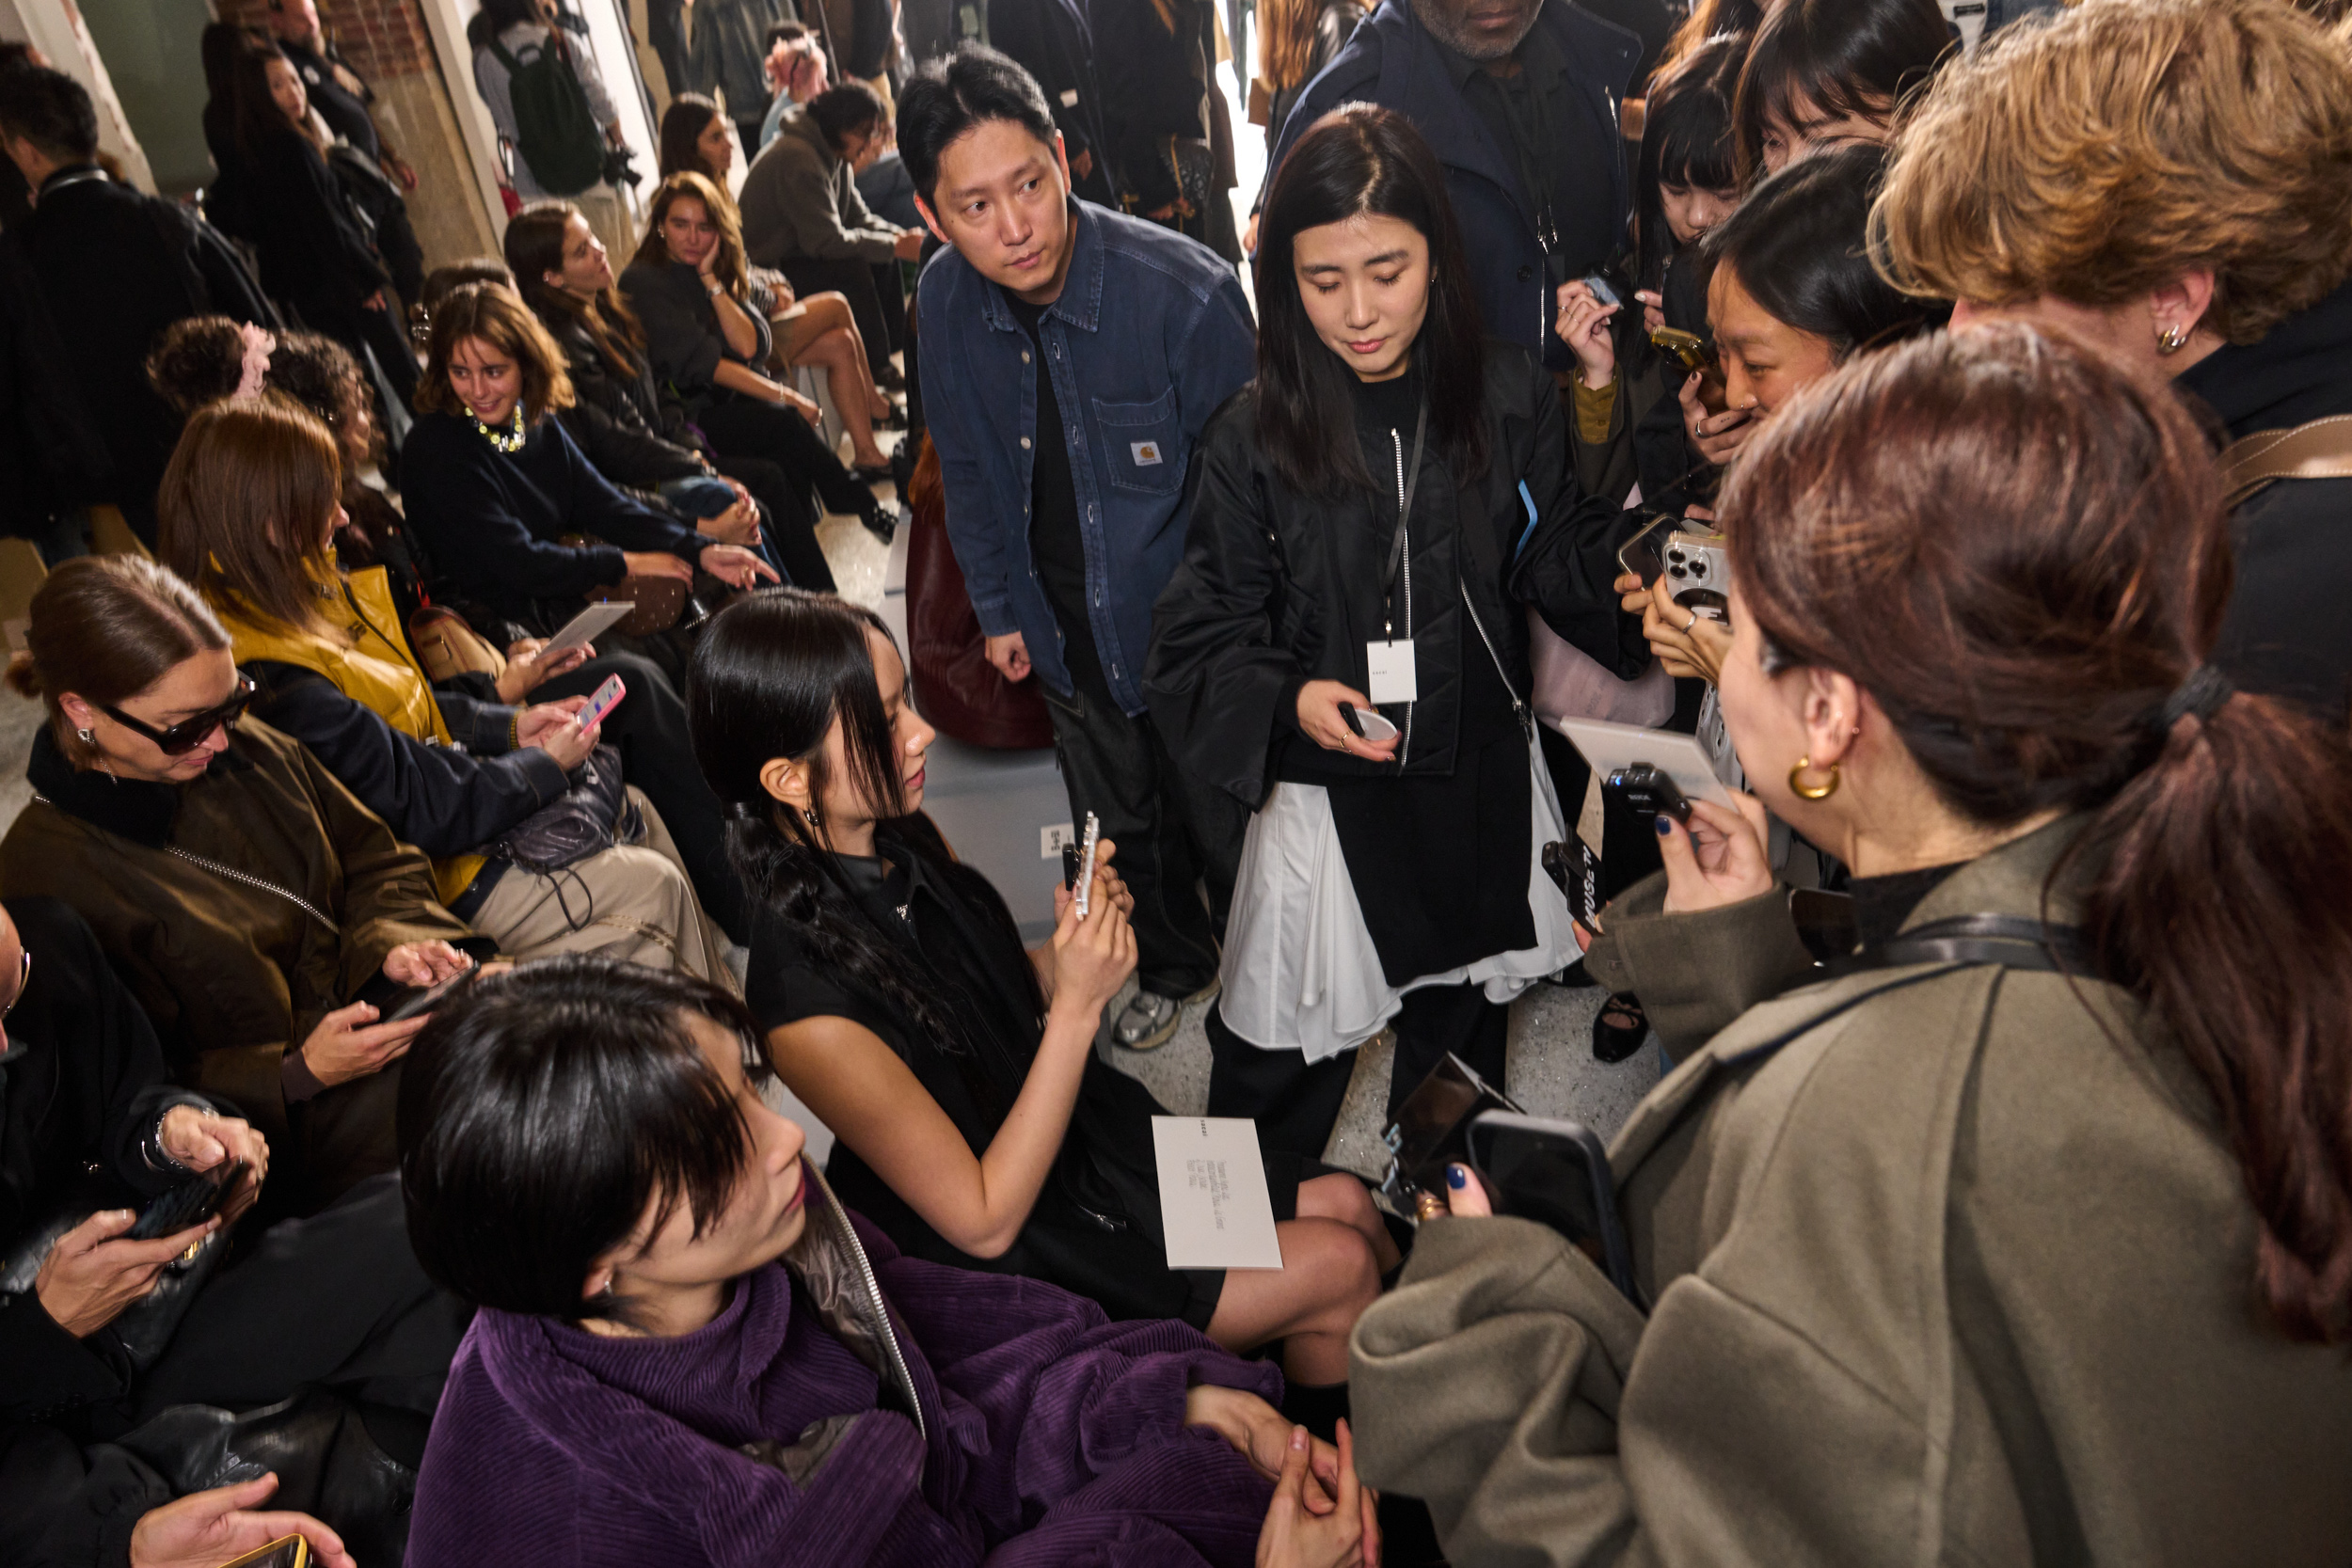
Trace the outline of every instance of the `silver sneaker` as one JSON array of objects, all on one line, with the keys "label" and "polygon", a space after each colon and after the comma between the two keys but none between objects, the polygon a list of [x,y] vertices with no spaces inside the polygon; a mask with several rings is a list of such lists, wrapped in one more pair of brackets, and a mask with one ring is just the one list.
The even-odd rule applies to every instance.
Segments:
[{"label": "silver sneaker", "polygon": [[1113,1037],[1120,1047],[1138,1052],[1157,1048],[1172,1037],[1181,1020],[1182,1005],[1176,1000],[1149,990],[1137,990],[1114,1022]]}]

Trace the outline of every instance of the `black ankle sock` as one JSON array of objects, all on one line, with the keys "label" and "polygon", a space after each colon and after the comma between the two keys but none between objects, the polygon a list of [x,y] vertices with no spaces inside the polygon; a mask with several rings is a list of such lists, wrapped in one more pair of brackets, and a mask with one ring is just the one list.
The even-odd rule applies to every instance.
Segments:
[{"label": "black ankle sock", "polygon": [[1345,1383],[1324,1386],[1307,1386],[1287,1382],[1280,1408],[1284,1417],[1294,1424],[1305,1426],[1312,1435],[1327,1441],[1336,1441],[1336,1421],[1350,1415],[1348,1388]]}]

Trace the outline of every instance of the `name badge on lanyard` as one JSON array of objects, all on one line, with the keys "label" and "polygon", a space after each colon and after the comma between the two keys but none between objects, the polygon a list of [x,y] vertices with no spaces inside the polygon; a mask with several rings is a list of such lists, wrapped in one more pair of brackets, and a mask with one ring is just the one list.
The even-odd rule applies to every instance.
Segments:
[{"label": "name badge on lanyard", "polygon": [[1367,643],[1368,696],[1375,706],[1397,703],[1411,703],[1418,700],[1414,642],[1407,639],[1396,641],[1375,641]]}]

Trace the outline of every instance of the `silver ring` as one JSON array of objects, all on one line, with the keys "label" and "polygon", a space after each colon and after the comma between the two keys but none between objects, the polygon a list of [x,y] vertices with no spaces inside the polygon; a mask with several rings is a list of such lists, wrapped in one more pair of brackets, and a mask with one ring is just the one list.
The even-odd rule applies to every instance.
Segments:
[{"label": "silver ring", "polygon": [[1691,612],[1691,618],[1682,630],[1686,633],[1694,628],[1696,622],[1699,617],[1694,608]]}]

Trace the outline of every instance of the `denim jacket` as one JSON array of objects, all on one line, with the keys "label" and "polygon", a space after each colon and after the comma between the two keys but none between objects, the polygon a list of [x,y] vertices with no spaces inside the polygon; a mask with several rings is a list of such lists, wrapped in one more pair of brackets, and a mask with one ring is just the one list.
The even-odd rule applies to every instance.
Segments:
[{"label": "denim jacket", "polygon": [[[1089,625],[1111,692],[1130,717],[1145,712],[1141,680],[1154,602],[1178,565],[1185,538],[1189,474],[1198,439],[1211,414],[1254,373],[1254,326],[1237,275],[1206,247],[1155,224],[1073,199],[1074,250],[1063,291],[1039,325],[1067,431],[1047,434],[1067,440],[1085,548]],[[918,287],[923,404],[946,484],[947,531],[982,630],[991,637],[1022,632],[1037,676],[1057,694],[1072,691],[1059,629],[1030,557],[1029,517],[1038,397],[1029,341],[999,290],[953,250],[944,247],[926,267]]]}]

